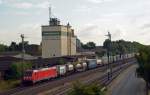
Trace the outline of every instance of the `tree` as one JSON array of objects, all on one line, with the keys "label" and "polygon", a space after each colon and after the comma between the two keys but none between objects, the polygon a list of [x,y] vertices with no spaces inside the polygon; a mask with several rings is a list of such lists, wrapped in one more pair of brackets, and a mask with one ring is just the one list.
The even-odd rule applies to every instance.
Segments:
[{"label": "tree", "polygon": [[25,63],[19,62],[15,62],[17,63],[12,63],[10,67],[10,68],[5,76],[6,79],[17,79],[21,78],[22,74],[22,64],[23,66],[24,71],[25,70],[33,68],[32,67],[32,63],[28,62],[23,62]]},{"label": "tree", "polygon": [[109,42],[111,41],[108,39],[104,41],[103,46],[104,48],[108,50],[109,48],[109,51],[112,55],[119,54],[120,56],[124,54],[128,53],[139,52],[137,51],[141,48],[139,47],[145,46],[137,42],[133,42],[121,40],[113,41]]},{"label": "tree", "polygon": [[94,49],[96,46],[97,45],[93,42],[89,42],[86,44],[89,49]]},{"label": "tree", "polygon": [[9,50],[12,51],[17,51],[18,47],[19,46],[15,43],[17,42],[11,42],[10,47],[9,45]]},{"label": "tree", "polygon": [[103,47],[108,50],[109,48],[110,50],[110,45],[111,41],[108,39],[106,39],[103,44]]},{"label": "tree", "polygon": [[[18,50],[21,51],[22,51],[22,44],[24,43],[20,42],[18,45]],[[25,41],[24,44],[25,50],[28,45],[29,47],[29,42],[27,41]]]},{"label": "tree", "polygon": [[74,83],[73,84],[73,89],[67,94],[70,95],[103,95],[105,94],[101,91],[101,87],[96,84],[85,85],[80,83],[81,82],[76,82]]},{"label": "tree", "polygon": [[6,45],[0,44],[0,52],[4,52],[8,50],[8,47]]},{"label": "tree", "polygon": [[148,47],[142,47],[139,51],[139,55],[136,55],[136,56],[139,66],[136,71],[137,71],[138,76],[142,77],[146,82],[147,94],[148,95],[148,90],[150,83],[150,48]]},{"label": "tree", "polygon": [[88,42],[85,44],[82,43],[81,45],[83,49],[92,49],[96,48],[96,44],[93,42]]}]

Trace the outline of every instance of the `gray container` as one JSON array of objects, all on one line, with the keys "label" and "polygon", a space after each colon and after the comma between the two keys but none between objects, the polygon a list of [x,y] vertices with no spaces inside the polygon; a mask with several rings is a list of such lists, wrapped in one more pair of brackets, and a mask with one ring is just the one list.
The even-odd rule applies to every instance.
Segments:
[{"label": "gray container", "polygon": [[104,65],[108,63],[108,58],[105,56],[102,57],[102,62]]},{"label": "gray container", "polygon": [[97,67],[97,60],[95,59],[87,59],[88,67],[88,69],[92,69]]}]

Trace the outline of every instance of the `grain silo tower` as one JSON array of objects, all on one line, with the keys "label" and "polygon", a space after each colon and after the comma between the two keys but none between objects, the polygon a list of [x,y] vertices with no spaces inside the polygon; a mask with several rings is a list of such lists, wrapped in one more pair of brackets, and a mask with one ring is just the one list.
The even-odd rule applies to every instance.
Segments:
[{"label": "grain silo tower", "polygon": [[74,31],[71,27],[69,23],[66,25],[62,25],[60,24],[60,20],[57,18],[51,16],[51,8],[49,8],[49,25],[46,25],[42,26],[42,57],[45,58],[57,57],[66,56],[75,55],[76,53],[76,36],[74,35]]}]

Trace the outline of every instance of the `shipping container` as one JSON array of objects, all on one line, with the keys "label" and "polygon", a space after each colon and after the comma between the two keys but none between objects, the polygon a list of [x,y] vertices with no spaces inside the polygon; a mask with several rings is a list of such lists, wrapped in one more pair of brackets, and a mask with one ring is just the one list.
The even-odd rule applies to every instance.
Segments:
[{"label": "shipping container", "polygon": [[87,64],[88,63],[84,62],[80,64],[82,64],[82,68],[84,72],[87,68]]},{"label": "shipping container", "polygon": [[92,69],[97,67],[97,63],[96,59],[87,59],[88,69]]},{"label": "shipping container", "polygon": [[102,65],[102,60],[100,59],[96,59],[97,61],[97,65]]},{"label": "shipping container", "polygon": [[59,76],[64,76],[66,74],[67,70],[65,65],[57,65],[57,71]]},{"label": "shipping container", "polygon": [[114,62],[118,61],[117,60],[117,56],[114,56]]},{"label": "shipping container", "polygon": [[72,74],[74,71],[74,65],[70,63],[68,64],[66,64],[67,74]]},{"label": "shipping container", "polygon": [[117,61],[121,60],[120,55],[116,55],[116,57]]},{"label": "shipping container", "polygon": [[74,69],[74,68],[73,64],[66,64],[66,67],[67,71],[73,71]]},{"label": "shipping container", "polygon": [[107,64],[108,62],[108,57],[104,56],[102,58],[102,62],[103,64]]}]

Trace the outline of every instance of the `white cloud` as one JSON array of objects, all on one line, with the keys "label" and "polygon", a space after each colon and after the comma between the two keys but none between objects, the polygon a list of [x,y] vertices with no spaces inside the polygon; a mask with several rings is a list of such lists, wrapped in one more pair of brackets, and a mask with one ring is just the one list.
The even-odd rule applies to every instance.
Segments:
[{"label": "white cloud", "polygon": [[85,12],[89,12],[93,9],[92,8],[85,5],[82,5],[73,10],[76,12],[81,12],[79,13]]},{"label": "white cloud", "polygon": [[20,36],[22,34],[26,35],[25,36],[25,41],[29,41],[29,43],[33,43],[40,44],[41,40],[41,28],[40,26],[42,25],[36,24],[26,23],[28,24],[23,24],[19,26],[19,27],[14,30],[8,31],[10,30],[4,29],[6,30],[0,30],[0,31],[4,31],[2,32],[0,32],[0,37],[1,35],[0,39],[1,39],[0,43],[10,44],[12,41],[19,42],[21,41]]},{"label": "white cloud", "polygon": [[28,2],[21,2],[19,3],[15,3],[11,5],[17,8],[19,8],[28,9],[33,7],[33,4]]},{"label": "white cloud", "polygon": [[31,43],[38,43],[38,45],[41,41],[41,26],[42,25],[38,24],[26,23],[28,24],[23,24],[18,28],[19,34],[24,34],[27,41],[29,41]]},{"label": "white cloud", "polygon": [[2,0],[0,0],[0,4],[2,4]]},{"label": "white cloud", "polygon": [[50,4],[48,1],[44,1],[46,2],[39,3],[36,5],[35,6],[35,7],[40,8],[47,8],[51,5]]},{"label": "white cloud", "polygon": [[101,3],[105,0],[88,0],[89,2],[94,3]]},{"label": "white cloud", "polygon": [[97,4],[107,2],[112,1],[114,0],[87,0],[88,2]]},{"label": "white cloud", "polygon": [[[80,39],[86,42],[90,40],[94,41],[99,44],[104,42],[103,41],[107,38],[103,35],[105,35],[109,29],[112,34],[112,39],[115,40],[121,39],[130,40],[134,40],[139,41],[143,43],[149,43],[150,44],[148,41],[150,34],[149,30],[150,12],[149,13],[150,5],[150,1],[148,0],[51,0],[51,4],[56,7],[54,11],[54,13],[59,14],[58,16],[64,21],[68,21],[74,24],[72,28],[76,28],[75,32]],[[38,20],[38,23],[46,23],[47,21],[48,13],[48,9],[44,9],[49,6],[49,0],[33,0],[30,2],[31,0],[25,0],[27,1],[19,0],[3,0],[3,3],[7,4],[12,7],[21,8],[25,8],[29,10],[34,10],[34,12],[29,11],[21,12],[25,10],[12,10],[16,12],[10,12],[19,15],[28,15],[27,13],[31,12],[30,16],[22,16],[20,17],[22,20],[18,22],[25,23],[27,22],[25,20],[27,19],[28,20],[34,21]],[[37,25],[33,24],[30,25],[26,24],[28,25],[23,25],[19,30],[15,29],[13,31],[21,31],[23,30],[26,35],[27,32],[27,36],[33,36],[30,38],[32,42],[37,42],[32,37],[36,36],[41,37],[40,26],[39,24],[39,28],[33,28]],[[11,35],[8,31],[12,31],[11,29],[10,29],[6,31],[7,35]],[[8,27],[11,27],[8,20],[6,17],[6,24],[8,21]],[[39,15],[34,16],[37,11]],[[14,25],[14,27],[18,27],[18,25]],[[7,38],[6,38],[2,38],[5,39],[11,40]],[[16,19],[15,21],[17,21],[17,17],[16,15]],[[2,28],[3,26],[3,22],[1,26]],[[15,38],[13,36],[12,40]],[[27,18],[25,19],[24,21],[24,17]],[[16,24],[16,22],[12,23]],[[12,33],[16,33],[18,32],[14,32]],[[44,15],[41,14],[46,14]],[[29,39],[28,37],[27,40]]]},{"label": "white cloud", "polygon": [[28,12],[20,11],[18,12],[13,12],[13,15],[22,16],[28,16],[30,14]]},{"label": "white cloud", "polygon": [[20,2],[22,1],[12,0],[7,0],[9,1],[5,1],[5,5],[6,4],[13,7],[18,8],[28,9],[35,8],[48,8],[50,5],[51,4],[47,1],[42,1],[44,2],[40,1],[43,3],[37,2],[30,2],[24,1]]}]

